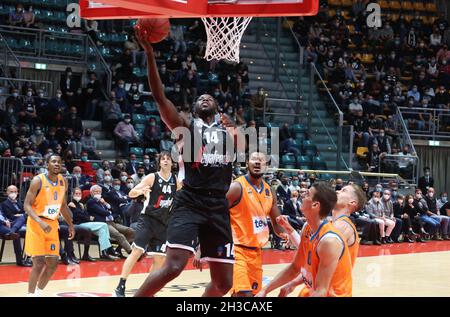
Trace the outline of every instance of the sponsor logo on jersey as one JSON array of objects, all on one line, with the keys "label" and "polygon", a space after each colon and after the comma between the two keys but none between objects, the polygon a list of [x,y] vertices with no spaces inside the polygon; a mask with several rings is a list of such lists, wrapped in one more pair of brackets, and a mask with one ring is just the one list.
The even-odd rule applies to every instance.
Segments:
[{"label": "sponsor logo on jersey", "polygon": [[253,233],[256,234],[260,233],[266,230],[267,230],[268,226],[267,221],[265,218],[257,217],[252,217],[253,225]]}]

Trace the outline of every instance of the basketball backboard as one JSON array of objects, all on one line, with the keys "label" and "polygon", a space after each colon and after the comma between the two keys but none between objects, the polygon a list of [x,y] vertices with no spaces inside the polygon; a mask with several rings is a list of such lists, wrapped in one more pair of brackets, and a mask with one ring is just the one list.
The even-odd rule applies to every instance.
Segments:
[{"label": "basketball backboard", "polygon": [[318,13],[319,0],[97,0],[93,1],[89,0],[79,0],[81,17],[88,19],[125,19],[158,17],[177,18],[216,17],[264,17],[314,15]]}]

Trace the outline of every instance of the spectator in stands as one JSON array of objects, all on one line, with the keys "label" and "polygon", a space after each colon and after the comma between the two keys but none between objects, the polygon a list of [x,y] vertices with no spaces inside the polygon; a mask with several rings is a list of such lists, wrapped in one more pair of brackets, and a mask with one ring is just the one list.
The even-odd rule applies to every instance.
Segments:
[{"label": "spectator in stands", "polygon": [[265,89],[263,87],[259,87],[258,90],[257,94],[253,95],[251,98],[250,104],[252,112],[251,118],[257,122],[258,124],[262,123],[264,110],[266,95]]},{"label": "spectator in stands", "polygon": [[0,205],[0,234],[3,239],[8,240],[12,240],[13,242],[14,251],[16,259],[16,265],[21,266],[27,267],[31,267],[32,265],[31,261],[29,260],[24,261],[22,258],[22,248],[20,239],[20,235],[18,232],[21,228],[18,223],[12,225],[11,221],[4,216]]},{"label": "spectator in stands", "polygon": [[[301,204],[299,196],[299,191],[296,190],[292,191],[290,200],[284,204],[282,214],[288,216],[288,220],[292,227],[296,230],[301,230],[306,220],[301,211]],[[304,193],[307,190],[303,189]]]},{"label": "spectator in stands", "polygon": [[127,189],[123,190],[125,194],[129,195],[127,194],[131,191],[130,190],[134,188],[135,184],[132,178],[129,176],[126,181],[126,188]]},{"label": "spectator in stands", "polygon": [[[105,222],[94,222],[94,216],[91,216],[87,213],[85,205],[81,203],[82,196],[82,192],[80,188],[75,188],[73,192],[72,199],[68,205],[72,213],[73,217],[73,221],[76,231],[78,227],[79,228],[83,228],[89,230],[94,234],[98,236],[99,243],[101,252],[101,259],[106,260],[113,260],[118,259],[108,253],[114,253],[110,241],[110,236],[108,227]],[[81,259],[85,261],[94,262],[96,261],[89,254],[89,244],[84,242],[84,253]]]},{"label": "spectator in stands", "polygon": [[379,132],[378,136],[374,139],[374,142],[376,142],[382,154],[391,154],[391,146],[389,140],[386,135],[384,129],[380,129]]},{"label": "spectator in stands", "polygon": [[440,202],[442,205],[440,209],[440,213],[443,215],[446,215],[450,217],[450,204],[447,197],[447,193],[442,193],[441,196]]},{"label": "spectator in stands", "polygon": [[64,165],[69,173],[70,174],[72,173],[73,169],[76,165],[76,164],[73,160],[73,155],[72,151],[68,150],[64,151],[63,160]]},{"label": "spectator in stands", "polygon": [[[75,136],[72,128],[67,128],[61,142],[62,145],[64,150],[70,149],[72,152],[76,157],[80,157],[82,149],[81,143],[79,137]],[[56,144],[54,147],[58,146]]]},{"label": "spectator in stands", "polygon": [[392,193],[389,189],[385,189],[383,193],[382,201],[384,208],[384,212],[385,218],[386,218],[393,221],[394,223],[394,227],[391,233],[391,238],[395,243],[399,242],[399,237],[402,231],[402,220],[395,217],[393,204],[392,199]]},{"label": "spectator in stands", "polygon": [[86,33],[90,36],[93,42],[98,46],[100,46],[104,44],[99,40],[98,35],[99,32],[98,27],[98,22],[94,20],[85,20],[85,24],[84,28]]},{"label": "spectator in stands", "polygon": [[103,109],[104,107],[103,118],[104,126],[107,131],[111,132],[118,123],[119,123],[123,116],[122,109],[127,113],[131,113],[131,109],[129,106],[128,100],[125,97],[124,106],[123,107],[117,102],[116,93],[113,89],[110,94],[110,101],[103,102]]},{"label": "spectator in stands", "polygon": [[163,136],[160,142],[160,152],[165,151],[171,153],[173,146],[174,148],[174,143],[172,137],[172,135],[170,131],[163,133]]},{"label": "spectator in stands", "polygon": [[368,171],[379,172],[380,160],[382,160],[383,156],[382,152],[381,152],[377,143],[373,143],[371,147],[369,149],[368,161],[367,165]]},{"label": "spectator in stands", "polygon": [[[134,230],[128,227],[115,223],[111,210],[111,206],[102,198],[102,191],[101,186],[95,185],[90,188],[91,197],[87,202],[87,211],[90,215],[94,217],[94,221],[103,222],[107,223],[111,238],[117,240],[119,244],[119,248],[123,248],[129,255],[131,252],[131,248],[130,244],[134,238]],[[120,251],[118,256],[123,257]]]},{"label": "spectator in stands", "polygon": [[58,114],[63,115],[67,109],[67,105],[65,101],[62,98],[62,91],[58,89],[56,93],[55,97],[50,100],[48,105],[49,109],[50,117],[54,120],[56,119],[56,115]]},{"label": "spectator in stands", "polygon": [[416,233],[413,231],[412,226],[411,218],[409,216],[404,210],[405,202],[405,196],[401,195],[399,195],[396,200],[393,204],[393,210],[396,221],[400,220],[402,222],[402,226],[403,242],[407,242],[411,243],[416,241]]},{"label": "spectator in stands", "polygon": [[130,144],[137,143],[139,142],[139,138],[134,128],[131,124],[131,117],[129,114],[125,114],[122,121],[117,124],[114,130],[114,135],[118,143],[119,148],[122,153],[122,155],[127,156],[128,154]]},{"label": "spectator in stands", "polygon": [[81,154],[81,161],[79,162],[77,162],[77,166],[81,167],[82,171],[83,171],[83,175],[87,175],[88,176],[92,179],[95,179],[95,175],[96,173],[91,162],[88,161],[88,154],[86,151],[82,151]]},{"label": "spectator in stands", "polygon": [[356,95],[353,99],[353,100],[349,105],[348,109],[351,115],[352,115],[356,116],[358,112],[363,111],[363,109],[362,105],[359,100],[357,96]]},{"label": "spectator in stands", "polygon": [[172,78],[171,74],[167,71],[167,68],[165,63],[164,63],[160,65],[159,72],[160,77],[163,84],[166,90],[168,90],[169,87],[172,86]]},{"label": "spectator in stands", "polygon": [[30,149],[26,151],[27,155],[25,159],[23,159],[23,164],[26,165],[33,166],[37,164],[37,162],[38,158],[34,156],[36,155],[35,154],[33,150]]},{"label": "spectator in stands", "polygon": [[432,234],[434,240],[443,240],[438,236],[438,232],[440,227],[440,220],[435,218],[431,217],[430,212],[426,203],[425,199],[423,197],[422,192],[418,187],[415,191],[414,202],[414,206],[418,211],[420,219],[426,228],[428,233]]},{"label": "spectator in stands", "polygon": [[425,231],[424,227],[424,223],[421,219],[420,214],[421,216],[421,210],[415,200],[413,195],[407,195],[405,198],[405,202],[404,213],[407,213],[413,225],[413,228],[418,229],[415,231],[419,232],[417,236],[417,242],[425,242],[426,239],[425,239],[428,234],[429,233]]},{"label": "spectator in stands", "polygon": [[186,53],[187,49],[187,47],[186,43],[184,39],[184,30],[182,25],[171,25],[170,33],[170,37],[173,41],[174,43],[174,47],[173,49],[175,53],[182,53],[182,54]]},{"label": "spectator in stands", "polygon": [[277,195],[277,198],[285,204],[291,199],[291,192],[289,188],[288,179],[288,177],[283,175],[281,178],[281,183],[278,187],[276,191]]},{"label": "spectator in stands", "polygon": [[179,61],[178,56],[177,54],[172,54],[171,58],[168,61],[167,59],[166,65],[167,71],[174,76],[182,69],[181,61]]},{"label": "spectator in stands", "polygon": [[19,4],[16,4],[16,7],[15,11],[11,11],[9,14],[8,24],[9,24],[12,26],[24,26],[24,14],[23,12],[24,8],[22,4],[21,3],[17,3]]},{"label": "spectator in stands", "polygon": [[121,172],[120,171],[120,176],[119,178],[121,182],[121,191],[125,192],[123,193],[128,193],[127,188],[127,180],[129,176],[125,171]]},{"label": "spectator in stands", "polygon": [[367,213],[378,223],[380,236],[381,236],[381,244],[390,243],[394,243],[390,236],[395,226],[395,221],[394,221],[386,216],[384,207],[380,197],[380,192],[374,191],[372,193],[372,197],[369,201],[366,207]]},{"label": "spectator in stands", "polygon": [[301,189],[300,184],[299,177],[297,175],[293,175],[292,177],[291,184],[289,187],[289,188],[292,194],[295,191],[297,191],[299,195]]},{"label": "spectator in stands", "polygon": [[79,78],[75,79],[73,75],[73,73],[71,67],[67,67],[64,74],[61,76],[60,83],[60,89],[62,93],[62,97],[65,102],[66,102],[68,106],[74,106],[78,107],[81,106],[77,104],[75,94],[80,87],[80,82]]},{"label": "spectator in stands", "polygon": [[70,188],[74,188],[79,187],[83,190],[86,190],[90,188],[92,182],[92,178],[82,173],[83,169],[79,166],[75,166],[73,169],[72,173],[71,184]]},{"label": "spectator in stands", "polygon": [[135,37],[134,32],[130,32],[132,33],[129,33],[128,38],[125,42],[124,44],[124,48],[125,50],[129,50],[131,51],[132,61],[133,65],[137,65],[137,58],[139,58],[140,62],[140,66],[141,68],[145,68],[147,59],[145,53],[140,46],[139,42],[137,41]]},{"label": "spectator in stands", "polygon": [[132,153],[129,156],[129,160],[125,167],[124,171],[126,171],[128,175],[131,175],[136,174],[139,166],[137,159],[136,154]]},{"label": "spectator in stands", "polygon": [[87,152],[88,154],[89,159],[94,160],[98,160],[99,158],[97,154],[96,155],[97,146],[97,142],[96,137],[92,135],[92,130],[88,128],[87,127],[84,134],[81,138],[81,142],[82,150]]},{"label": "spectator in stands", "polygon": [[107,160],[103,160],[101,166],[96,172],[96,178],[97,182],[103,182],[103,179],[105,171],[111,171],[111,175],[112,175],[111,166],[109,161]]},{"label": "spectator in stands", "polygon": [[355,224],[360,228],[362,228],[362,234],[360,244],[365,245],[373,243],[375,245],[381,245],[381,241],[379,239],[379,226],[375,219],[371,219],[370,215],[366,211],[366,209],[360,210],[362,211],[352,213],[350,217]]},{"label": "spectator in stands", "polygon": [[112,188],[108,194],[109,195],[105,195],[105,199],[111,206],[111,210],[114,217],[118,216],[122,219],[125,226],[130,226],[130,222],[128,212],[128,208],[129,210],[131,204],[131,200],[121,189],[121,182],[118,178],[113,180]]},{"label": "spectator in stands", "polygon": [[445,214],[441,214],[440,209],[437,208],[437,200],[435,196],[435,191],[433,187],[429,187],[425,199],[428,209],[428,215],[432,218],[439,220],[441,227],[442,238],[445,240],[450,240],[450,238],[448,234],[449,233],[450,225],[450,217],[449,217]]},{"label": "spectator in stands", "polygon": [[182,77],[179,82],[182,89],[182,92],[184,96],[184,99],[185,103],[192,104],[194,100],[195,100],[197,96],[198,84],[198,79],[193,70],[188,70]]},{"label": "spectator in stands", "polygon": [[144,155],[143,158],[143,166],[145,171],[145,175],[147,175],[151,173],[153,173],[157,171],[155,166],[154,161],[152,162],[149,155]]},{"label": "spectator in stands", "polygon": [[144,146],[147,147],[154,148],[158,148],[161,138],[161,130],[159,126],[158,126],[155,118],[154,117],[150,117],[148,125],[146,125],[144,132]]},{"label": "spectator in stands", "polygon": [[113,178],[118,178],[121,176],[122,172],[126,172],[125,165],[122,159],[116,159],[114,166],[111,170],[111,175],[112,173]]},{"label": "spectator in stands", "polygon": [[146,115],[147,113],[147,111],[143,105],[144,100],[143,95],[142,96],[139,92],[135,92],[137,93],[134,93],[131,100],[129,100],[130,107],[132,115],[133,114],[141,114]]},{"label": "spectator in stands", "polygon": [[84,115],[84,119],[89,120],[94,120],[96,117],[97,106],[101,98],[101,83],[97,78],[97,74],[94,72],[89,72],[89,81],[86,87],[85,91],[86,107]]},{"label": "spectator in stands", "polygon": [[71,128],[76,136],[81,136],[81,135],[83,131],[83,126],[82,119],[79,117],[77,108],[75,107],[71,107],[69,113],[64,116],[63,121],[63,126],[67,128]]},{"label": "spectator in stands", "polygon": [[131,176],[135,184],[139,184],[141,181],[145,176],[145,170],[144,166],[140,165],[138,168],[136,173]]},{"label": "spectator in stands", "polygon": [[445,209],[443,212],[442,208],[446,203],[448,201],[448,197],[447,192],[441,192],[440,197],[437,201],[437,207],[442,215],[447,215],[447,212],[446,214]]},{"label": "spectator in stands", "polygon": [[[110,98],[111,96],[111,100],[113,100],[120,105],[120,109],[124,109],[125,110],[129,109],[129,106],[127,98],[127,92],[125,88],[125,82],[122,78],[117,80],[117,85],[111,90],[115,93],[111,93]],[[123,111],[126,112],[130,112],[128,111]]]},{"label": "spectator in stands", "polygon": [[418,187],[422,192],[423,193],[427,193],[427,192],[430,187],[434,187],[434,180],[432,176],[431,175],[431,171],[429,167],[427,166],[423,169],[424,172],[424,176],[420,177],[418,181]]},{"label": "spectator in stands", "polygon": [[448,50],[448,45],[444,44],[441,49],[437,52],[436,57],[437,60],[440,64],[444,61],[446,61],[450,59],[450,50]]},{"label": "spectator in stands", "polygon": [[443,108],[447,104],[450,102],[450,95],[447,90],[446,90],[444,85],[440,85],[438,90],[437,91],[433,100],[433,101],[437,108]]}]

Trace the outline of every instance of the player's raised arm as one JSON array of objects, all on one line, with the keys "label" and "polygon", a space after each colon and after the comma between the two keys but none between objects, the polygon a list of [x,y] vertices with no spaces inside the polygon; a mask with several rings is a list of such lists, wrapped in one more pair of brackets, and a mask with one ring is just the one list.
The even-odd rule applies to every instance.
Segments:
[{"label": "player's raised arm", "polygon": [[165,95],[163,85],[160,78],[151,43],[149,43],[146,39],[145,29],[135,29],[136,37],[145,51],[147,57],[148,77],[153,97],[156,102],[162,119],[171,130],[181,126],[188,127],[189,123],[179,114],[176,108],[170,100]]},{"label": "player's raised arm", "polygon": [[131,198],[135,198],[141,195],[145,195],[149,192],[150,192],[154,182],[155,178],[155,173],[151,173],[143,178],[139,184],[132,189],[131,190],[128,195]]}]

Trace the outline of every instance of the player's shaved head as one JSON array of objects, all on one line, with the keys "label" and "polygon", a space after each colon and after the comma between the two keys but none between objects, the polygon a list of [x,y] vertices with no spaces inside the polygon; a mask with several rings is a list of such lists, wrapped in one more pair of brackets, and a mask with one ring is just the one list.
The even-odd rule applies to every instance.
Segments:
[{"label": "player's shaved head", "polygon": [[267,158],[266,154],[259,152],[254,152],[250,154],[248,162],[248,167],[249,173],[252,177],[257,179],[261,178],[264,174],[266,170],[267,164]]}]

